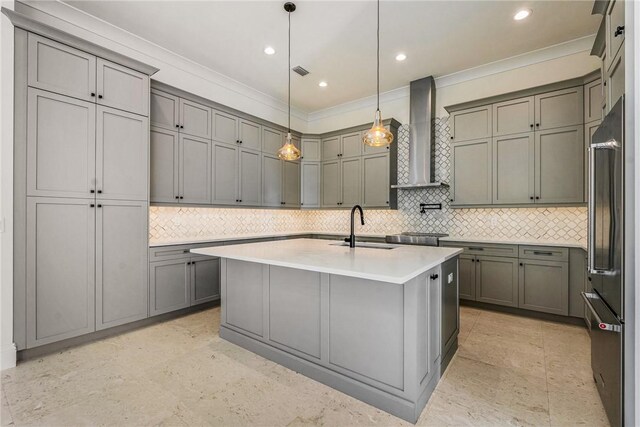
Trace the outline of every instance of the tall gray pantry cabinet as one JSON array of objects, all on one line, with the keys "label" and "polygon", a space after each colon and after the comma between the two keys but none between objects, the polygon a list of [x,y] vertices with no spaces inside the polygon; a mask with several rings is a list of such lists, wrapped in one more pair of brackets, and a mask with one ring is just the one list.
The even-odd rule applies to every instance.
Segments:
[{"label": "tall gray pantry cabinet", "polygon": [[16,26],[15,41],[15,186],[14,190],[15,228],[14,337],[18,350],[28,349],[142,319],[148,317],[149,100],[149,77],[156,69],[15,14],[12,18]]}]

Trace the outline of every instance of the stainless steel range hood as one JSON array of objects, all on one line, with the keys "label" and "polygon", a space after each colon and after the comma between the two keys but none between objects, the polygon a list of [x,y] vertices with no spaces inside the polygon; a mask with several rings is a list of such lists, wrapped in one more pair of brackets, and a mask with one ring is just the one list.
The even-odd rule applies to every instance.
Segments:
[{"label": "stainless steel range hood", "polygon": [[432,187],[448,186],[448,184],[435,181],[435,83],[433,77],[431,76],[410,82],[410,121],[409,144],[409,182],[405,184],[392,185],[392,188],[406,189]]}]

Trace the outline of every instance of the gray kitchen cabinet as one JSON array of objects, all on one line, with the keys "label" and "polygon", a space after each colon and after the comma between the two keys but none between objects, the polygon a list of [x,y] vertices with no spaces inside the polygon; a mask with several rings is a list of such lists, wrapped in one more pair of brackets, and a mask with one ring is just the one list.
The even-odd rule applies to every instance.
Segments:
[{"label": "gray kitchen cabinet", "polygon": [[190,297],[190,305],[192,306],[214,300],[220,298],[220,258],[208,258],[202,259],[191,258]]},{"label": "gray kitchen cabinet", "polygon": [[313,138],[303,138],[301,141],[301,147],[302,155],[301,160],[308,161],[321,161],[321,140]]},{"label": "gray kitchen cabinet", "polygon": [[569,290],[568,313],[569,316],[581,318],[584,317],[585,311],[588,310],[581,296],[581,292],[585,291],[585,284],[587,281],[586,251],[580,248],[569,248]]},{"label": "gray kitchen cabinet", "polygon": [[597,79],[584,85],[584,123],[588,123],[602,119],[602,89],[601,80]]},{"label": "gray kitchen cabinet", "polygon": [[577,86],[570,88],[564,89],[541,94],[535,95],[535,130],[539,131],[583,124],[584,109],[583,98],[583,86]]},{"label": "gray kitchen cabinet", "polygon": [[458,266],[459,270],[458,278],[459,294],[460,299],[472,300],[476,300],[476,269],[475,256],[462,254],[459,257],[459,262]]},{"label": "gray kitchen cabinet", "polygon": [[579,203],[584,201],[584,148],[583,125],[561,128],[535,132],[535,162],[536,166],[535,191],[536,203]]},{"label": "gray kitchen cabinet", "polygon": [[268,154],[262,154],[262,183],[263,187],[262,192],[262,202],[263,206],[281,206],[283,201],[283,174],[282,161],[277,156]]},{"label": "gray kitchen cabinet", "polygon": [[606,13],[606,29],[607,33],[606,40],[606,59],[607,57],[609,62],[605,61],[605,64],[608,70],[614,64],[616,55],[622,50],[625,38],[625,33],[624,29],[625,23],[625,10],[624,1],[620,0],[612,0]]},{"label": "gray kitchen cabinet", "polygon": [[30,348],[95,331],[95,276],[96,208],[93,200],[35,197],[28,197],[26,218],[26,346]]},{"label": "gray kitchen cabinet", "polygon": [[341,164],[339,160],[335,160],[333,161],[323,162],[321,175],[322,183],[321,187],[322,195],[322,207],[338,207],[340,204],[341,189],[340,184]]},{"label": "gray kitchen cabinet", "polygon": [[179,180],[179,133],[162,128],[151,128],[150,133],[150,201],[161,203],[174,203],[177,196],[178,198]]},{"label": "gray kitchen cabinet", "polygon": [[136,201],[97,200],[96,206],[96,331],[142,319],[148,317],[148,202]]},{"label": "gray kitchen cabinet", "polygon": [[489,105],[453,112],[450,116],[449,122],[452,134],[451,139],[455,142],[477,139],[485,139],[492,136],[492,106]]},{"label": "gray kitchen cabinet", "polygon": [[520,259],[519,276],[519,307],[525,309],[561,315],[568,315],[568,304],[569,270],[567,262]]},{"label": "gray kitchen cabinet", "polygon": [[97,90],[97,103],[106,106],[146,116],[149,114],[149,77],[145,74],[100,58],[97,58],[97,75],[96,80]]},{"label": "gray kitchen cabinet", "polygon": [[492,143],[491,138],[461,142],[452,143],[451,188],[450,192],[452,205],[482,205],[491,204],[492,198]]},{"label": "gray kitchen cabinet", "polygon": [[152,89],[150,95],[150,125],[153,127],[158,127],[170,130],[179,130],[179,97],[160,91]]},{"label": "gray kitchen cabinet", "polygon": [[97,109],[96,141],[96,192],[98,198],[107,199],[132,200],[145,200],[149,199],[148,174],[149,138],[149,125],[147,117],[106,107],[100,106]]},{"label": "gray kitchen cabinet", "polygon": [[213,143],[212,192],[212,202],[215,204],[237,204],[238,180],[238,147],[220,143]]},{"label": "gray kitchen cabinet", "polygon": [[28,85],[34,87],[88,101],[95,102],[96,84],[96,60],[95,56],[68,46],[32,33],[28,33]]},{"label": "gray kitchen cabinet", "polygon": [[300,162],[296,161],[283,161],[283,205],[287,207],[296,207],[300,206]]},{"label": "gray kitchen cabinet", "polygon": [[239,157],[239,183],[238,198],[240,205],[257,206],[261,205],[262,191],[262,187],[261,156],[260,152],[241,148],[238,153]]},{"label": "gray kitchen cabinet", "polygon": [[363,207],[389,207],[390,176],[390,167],[389,154],[385,152],[381,154],[370,155],[362,157],[362,203]]},{"label": "gray kitchen cabinet", "polygon": [[608,72],[607,83],[606,88],[608,109],[611,109],[625,92],[625,70],[624,51],[622,50],[620,54],[614,59]]},{"label": "gray kitchen cabinet", "polygon": [[[304,208],[319,208],[321,205],[320,194],[321,164],[318,162],[307,162],[305,161],[301,163],[301,206]],[[304,145],[304,139],[303,141],[303,147]]]},{"label": "gray kitchen cabinet", "polygon": [[96,130],[96,108],[95,104],[36,89],[28,88],[27,122],[27,196],[75,197],[92,197],[95,190],[95,170],[96,154],[95,150]]},{"label": "gray kitchen cabinet", "polygon": [[191,306],[191,286],[190,281],[191,272],[190,265],[191,261],[188,257],[187,259],[181,259],[153,262],[149,264],[149,312],[151,316],[166,313]]},{"label": "gray kitchen cabinet", "polygon": [[191,204],[211,204],[211,172],[212,144],[210,140],[180,134],[180,141],[179,182],[179,202]]},{"label": "gray kitchen cabinet", "polygon": [[534,183],[535,175],[534,152],[535,147],[534,132],[528,132],[522,134],[494,137],[492,145],[493,155],[492,174],[493,186],[492,184],[493,195],[492,200],[493,204],[525,204],[534,203]]},{"label": "gray kitchen cabinet", "polygon": [[335,137],[327,138],[321,141],[322,150],[321,155],[322,161],[334,160],[339,158],[341,150],[340,136]]},{"label": "gray kitchen cabinet", "polygon": [[493,137],[522,133],[533,131],[535,122],[534,115],[534,96],[519,98],[498,103],[493,104],[493,110],[492,114],[493,120]]},{"label": "gray kitchen cabinet", "polygon": [[256,150],[260,151],[262,147],[261,140],[261,126],[253,122],[244,119],[240,119],[239,124],[239,140],[243,148]]},{"label": "gray kitchen cabinet", "polygon": [[340,160],[340,173],[341,191],[340,204],[349,207],[361,203],[362,183],[361,158],[349,158]]},{"label": "gray kitchen cabinet", "polygon": [[[363,139],[361,139],[361,143],[363,147],[363,155],[376,154],[384,153],[386,152],[390,152],[390,146],[373,147],[368,145],[364,145]],[[390,131],[390,126],[386,125],[385,128]],[[397,144],[397,140],[393,140],[392,144]],[[364,130],[361,134],[362,138],[363,136],[365,131]]]},{"label": "gray kitchen cabinet", "polygon": [[180,99],[179,105],[180,115],[180,133],[188,134],[189,135],[206,139],[212,139],[212,110],[208,107],[193,101],[181,98]]},{"label": "gray kitchen cabinet", "polygon": [[506,306],[518,307],[518,260],[514,258],[482,256],[477,256],[475,261],[476,275],[476,300],[482,302]]},{"label": "gray kitchen cabinet", "polygon": [[262,152],[272,155],[276,155],[278,151],[282,146],[284,142],[284,138],[283,133],[263,126],[262,131]]},{"label": "gray kitchen cabinet", "polygon": [[362,155],[362,145],[363,147],[362,132],[352,132],[352,133],[341,135],[341,148],[340,157],[346,158],[353,157],[357,157]]},{"label": "gray kitchen cabinet", "polygon": [[218,111],[214,110],[212,112],[212,139],[217,142],[221,142],[231,144],[235,144],[238,140],[238,122],[239,120],[236,116]]}]

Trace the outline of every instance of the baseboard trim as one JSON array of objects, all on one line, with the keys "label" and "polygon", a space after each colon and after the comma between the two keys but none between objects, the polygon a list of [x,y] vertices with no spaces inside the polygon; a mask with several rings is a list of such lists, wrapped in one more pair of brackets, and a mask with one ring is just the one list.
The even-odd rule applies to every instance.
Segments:
[{"label": "baseboard trim", "polygon": [[15,367],[17,362],[17,348],[15,344],[11,343],[12,344],[2,345],[0,352],[0,370],[4,370],[6,369]]},{"label": "baseboard trim", "polygon": [[575,325],[586,327],[585,323],[583,318],[559,315],[534,311],[513,307],[509,307],[475,301],[460,299],[460,305],[511,314],[542,320]]}]

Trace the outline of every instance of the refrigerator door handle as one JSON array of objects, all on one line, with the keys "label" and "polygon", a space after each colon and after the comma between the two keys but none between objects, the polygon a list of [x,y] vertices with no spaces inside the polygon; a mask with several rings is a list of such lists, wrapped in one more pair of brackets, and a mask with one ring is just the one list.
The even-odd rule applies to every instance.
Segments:
[{"label": "refrigerator door handle", "polygon": [[621,329],[620,325],[613,324],[604,322],[593,306],[590,300],[593,299],[600,299],[597,295],[593,293],[589,293],[581,292],[581,295],[586,305],[589,309],[594,317],[594,318],[598,324],[598,328],[602,330],[615,332],[620,333]]}]

